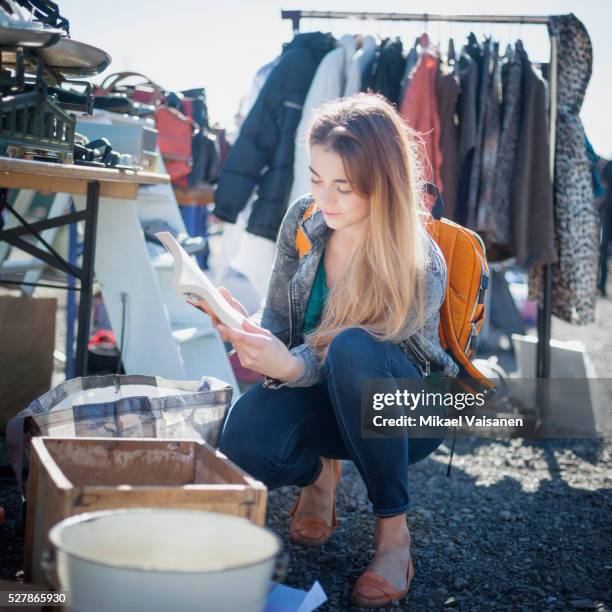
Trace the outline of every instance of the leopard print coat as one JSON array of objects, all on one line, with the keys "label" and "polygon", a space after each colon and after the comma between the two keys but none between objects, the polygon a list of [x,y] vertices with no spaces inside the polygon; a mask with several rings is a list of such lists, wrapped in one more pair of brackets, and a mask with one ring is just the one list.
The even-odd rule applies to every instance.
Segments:
[{"label": "leopard print coat", "polygon": [[[589,36],[584,26],[573,14],[553,17],[550,28],[551,34],[558,36],[558,80],[557,95],[558,109],[556,129],[555,175],[554,179],[556,247],[559,259],[553,266],[552,313],[562,319],[573,324],[586,324],[594,321],[598,254],[598,222],[594,201],[590,166],[586,151],[584,130],[579,114],[592,70],[592,48]],[[541,302],[543,283],[542,268],[536,268],[530,272],[530,297]]]}]

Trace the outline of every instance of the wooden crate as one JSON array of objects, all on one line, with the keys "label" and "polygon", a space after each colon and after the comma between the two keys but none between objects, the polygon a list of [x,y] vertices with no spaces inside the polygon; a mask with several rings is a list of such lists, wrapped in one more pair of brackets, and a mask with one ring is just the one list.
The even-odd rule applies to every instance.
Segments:
[{"label": "wooden crate", "polygon": [[32,441],[29,482],[24,563],[25,580],[39,582],[44,581],[40,566],[41,553],[49,547],[48,534],[51,527],[64,518],[85,512],[106,509],[136,507],[189,508],[242,516],[259,525],[264,525],[267,499],[267,488],[230,461],[220,452],[205,443],[191,440],[148,439],[72,438],[36,437]]}]

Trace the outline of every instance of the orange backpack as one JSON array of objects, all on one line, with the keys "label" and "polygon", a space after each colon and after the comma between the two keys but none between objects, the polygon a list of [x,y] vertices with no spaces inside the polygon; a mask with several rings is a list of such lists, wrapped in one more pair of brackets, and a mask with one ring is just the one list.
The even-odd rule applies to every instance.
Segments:
[{"label": "orange backpack", "polygon": [[[471,358],[475,355],[476,340],[485,319],[484,297],[488,285],[489,271],[484,244],[478,234],[448,219],[431,217],[426,224],[426,229],[439,246],[447,265],[447,285],[445,298],[440,310],[439,338],[442,348],[450,353],[460,368],[486,388],[494,388],[493,384],[484,377],[472,363]],[[311,244],[300,223],[297,230],[295,241],[296,249],[301,257],[310,250]],[[313,201],[303,215],[302,221],[313,215],[317,206]]]},{"label": "orange backpack", "polygon": [[445,218],[436,219],[432,218],[426,225],[426,229],[439,246],[447,265],[447,285],[445,298],[440,310],[439,334],[441,346],[450,353],[459,366],[470,376],[478,379],[486,387],[493,387],[472,363],[471,359],[475,353],[477,337],[483,325],[486,313],[484,299],[489,279],[489,271],[484,243],[477,233]]}]

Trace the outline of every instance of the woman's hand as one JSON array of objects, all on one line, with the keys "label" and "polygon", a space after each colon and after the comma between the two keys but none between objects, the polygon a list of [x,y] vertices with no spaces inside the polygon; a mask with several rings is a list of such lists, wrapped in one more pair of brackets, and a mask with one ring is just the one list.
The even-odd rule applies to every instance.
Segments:
[{"label": "woman's hand", "polygon": [[283,381],[293,380],[301,374],[303,367],[302,361],[290,354],[286,346],[268,330],[254,324],[247,319],[243,323],[243,330],[231,328],[219,322],[214,324],[224,341],[230,341],[238,354],[240,362],[243,367],[251,369],[261,374]]},{"label": "woman's hand", "polygon": [[[186,301],[191,304],[211,317],[214,325],[220,323],[220,321],[206,300],[193,298]],[[234,298],[229,290],[224,287],[219,287],[219,292],[232,307],[246,317],[248,314],[244,306],[239,301]]]}]

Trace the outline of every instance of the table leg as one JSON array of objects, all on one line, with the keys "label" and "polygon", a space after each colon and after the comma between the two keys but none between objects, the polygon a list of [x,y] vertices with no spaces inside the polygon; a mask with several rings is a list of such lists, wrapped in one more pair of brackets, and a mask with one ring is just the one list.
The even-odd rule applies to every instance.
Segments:
[{"label": "table leg", "polygon": [[78,327],[75,366],[75,377],[85,376],[87,372],[88,341],[90,333],[92,298],[92,291],[94,276],[96,229],[100,190],[100,183],[92,180],[87,186],[86,213],[82,264],[83,276],[81,283],[78,316]]}]

